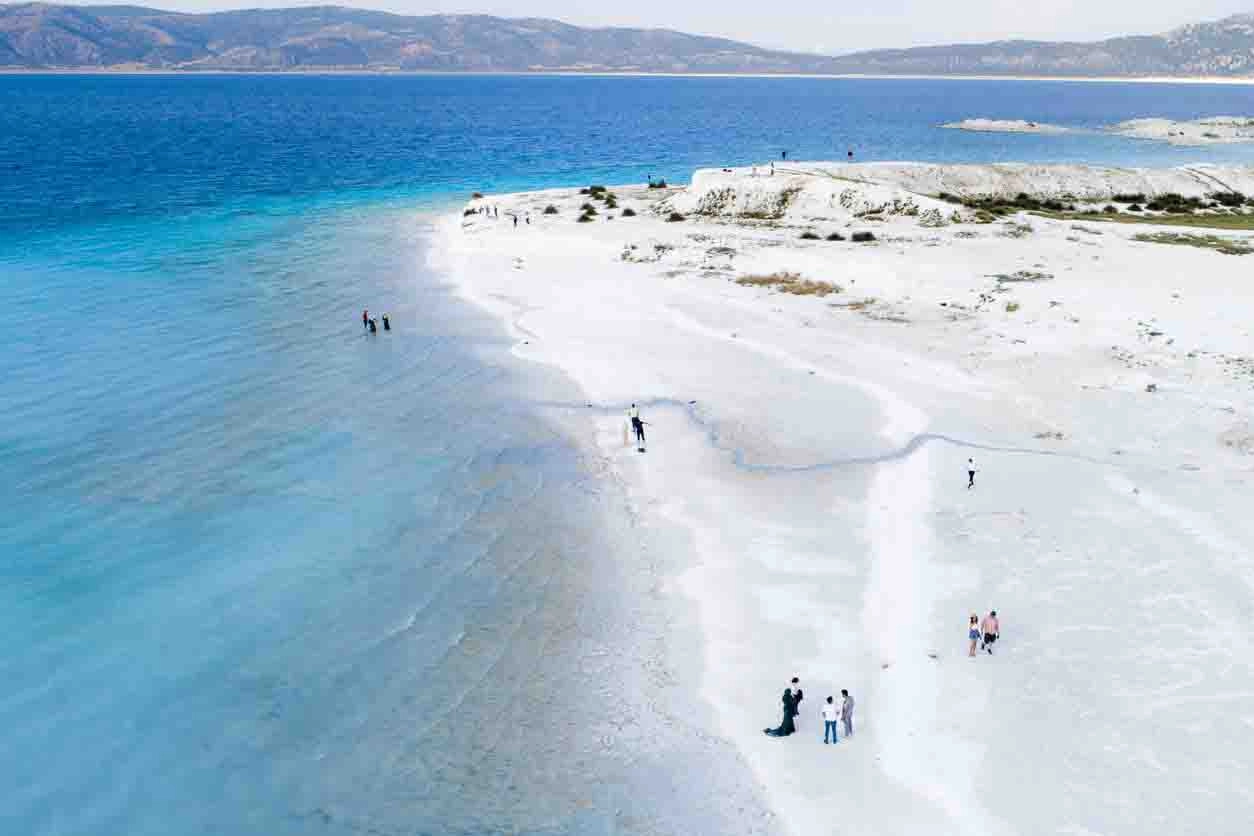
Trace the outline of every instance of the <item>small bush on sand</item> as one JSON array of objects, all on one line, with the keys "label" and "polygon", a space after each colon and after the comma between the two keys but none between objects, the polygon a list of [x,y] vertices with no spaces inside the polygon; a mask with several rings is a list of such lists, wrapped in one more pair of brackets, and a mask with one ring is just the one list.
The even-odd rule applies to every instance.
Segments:
[{"label": "small bush on sand", "polygon": [[815,233],[811,231],[804,231],[800,236],[800,240],[820,240],[820,236]]},{"label": "small bush on sand", "polygon": [[618,204],[617,202],[612,196],[606,200],[604,205],[606,209],[618,209]]},{"label": "small bush on sand", "polygon": [[736,280],[738,285],[773,288],[781,292],[793,295],[822,297],[841,292],[842,288],[829,282],[808,280],[793,272],[778,272],[773,274],[757,275],[745,275]]},{"label": "small bush on sand", "polygon": [[556,215],[560,213],[556,206],[552,205],[548,205],[544,210],[544,215]]},{"label": "small bush on sand", "polygon": [[1118,214],[1119,211],[1118,207],[1112,204],[1107,204],[1103,209],[1104,214]]},{"label": "small bush on sand", "polygon": [[632,208],[626,208],[621,213],[623,217],[635,217],[637,213]]},{"label": "small bush on sand", "polygon": [[650,182],[647,188],[654,189],[662,189],[667,188],[667,182],[664,180],[660,180],[658,181]]},{"label": "small bush on sand", "polygon": [[874,233],[866,231],[852,233],[851,240],[856,243],[862,243],[871,242],[876,240]]},{"label": "small bush on sand", "polygon": [[685,216],[678,212],[671,212],[666,219],[667,222],[682,222],[686,220]]},{"label": "small bush on sand", "polygon": [[1139,213],[1143,211],[1143,207],[1136,203],[1131,203],[1127,208],[1128,212]]},{"label": "small bush on sand", "polygon": [[468,217],[477,214],[477,210],[468,208],[463,213],[463,217]]},{"label": "small bush on sand", "polygon": [[593,195],[604,194],[607,190],[605,186],[601,185],[593,185],[588,187],[588,192]]},{"label": "small bush on sand", "polygon": [[1020,304],[1016,302],[1007,302],[1005,307],[1006,313],[1012,313],[1017,312],[1020,308]]},{"label": "small bush on sand", "polygon": [[485,196],[480,192],[475,191],[472,195],[472,199],[481,199]]},{"label": "small bush on sand", "polygon": [[589,212],[595,214],[596,212],[596,208],[593,204],[589,202],[585,202],[580,208],[583,212]]},{"label": "small bush on sand", "polygon": [[846,240],[845,236],[838,232],[833,232],[826,237],[827,241],[837,242]]},{"label": "small bush on sand", "polygon": [[1145,193],[1119,193],[1111,196],[1112,201],[1118,203],[1143,203],[1147,200]]},{"label": "small bush on sand", "polygon": [[593,221],[594,219],[593,215],[587,213],[583,213],[577,220],[577,222],[582,223],[588,223]]},{"label": "small bush on sand", "polygon": [[1216,193],[1209,196],[1213,201],[1223,206],[1231,208],[1242,206],[1246,200],[1245,196],[1238,192],[1233,191]]}]

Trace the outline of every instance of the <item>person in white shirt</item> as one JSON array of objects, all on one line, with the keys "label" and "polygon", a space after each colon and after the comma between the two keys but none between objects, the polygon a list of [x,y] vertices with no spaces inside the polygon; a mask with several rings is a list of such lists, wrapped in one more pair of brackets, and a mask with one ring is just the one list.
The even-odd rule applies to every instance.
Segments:
[{"label": "person in white shirt", "polygon": [[834,744],[838,742],[837,737],[837,724],[839,716],[839,711],[833,700],[833,696],[828,696],[825,703],[821,709],[821,713],[824,723],[824,744],[829,743],[828,737],[830,732],[830,742]]}]

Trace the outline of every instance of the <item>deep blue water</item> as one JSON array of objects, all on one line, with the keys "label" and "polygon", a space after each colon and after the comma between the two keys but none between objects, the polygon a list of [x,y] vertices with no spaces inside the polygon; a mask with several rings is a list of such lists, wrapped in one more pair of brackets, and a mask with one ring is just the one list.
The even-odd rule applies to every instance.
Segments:
[{"label": "deep blue water", "polygon": [[[686,176],[695,167],[791,158],[838,158],[851,146],[861,159],[1084,161],[1141,165],[1254,160],[1251,148],[1182,149],[1104,136],[1007,136],[938,130],[937,124],[966,117],[1027,118],[1092,128],[1134,116],[1190,117],[1254,112],[1247,87],[879,80],[352,77],[0,77],[0,590],[0,817],[6,833],[51,834],[634,832],[644,820],[666,832],[735,832],[757,799],[743,776],[701,772],[709,753],[694,743],[657,743],[648,695],[631,695],[631,669],[645,654],[622,643],[665,620],[629,599],[649,587],[619,559],[636,535],[615,526],[616,495],[587,475],[568,429],[531,404],[579,397],[568,381],[512,361],[497,326],[455,300],[424,266],[425,214],[479,191]],[[634,721],[613,753],[599,747],[606,698]],[[357,319],[363,307],[391,313],[396,331],[366,338]]]}]

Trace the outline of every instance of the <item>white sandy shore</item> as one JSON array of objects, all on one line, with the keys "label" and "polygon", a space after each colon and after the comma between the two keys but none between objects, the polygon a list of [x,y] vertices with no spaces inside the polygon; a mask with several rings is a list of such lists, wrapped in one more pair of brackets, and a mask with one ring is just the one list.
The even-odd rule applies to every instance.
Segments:
[{"label": "white sandy shore", "polygon": [[973,118],[945,124],[940,127],[975,132],[1055,134],[1069,133],[1072,129],[1061,126],[1024,120],[1001,120],[995,119]]},{"label": "white sandy shore", "polygon": [[1219,116],[1187,121],[1179,121],[1160,118],[1148,118],[1126,121],[1109,128],[1111,132],[1134,138],[1163,141],[1176,145],[1204,145],[1254,142],[1254,118],[1244,117]]},{"label": "white sandy shore", "polygon": [[[980,225],[927,193],[1084,194],[1096,202],[1122,191],[1208,193],[1218,180],[1254,194],[1254,169],[1191,168],[1156,171],[1031,166],[811,165],[698,173],[690,190],[613,189],[634,219],[601,208],[593,223],[576,223],[583,197],[570,190],[486,198],[501,219],[476,215],[445,220],[434,259],[471,299],[498,313],[517,337],[519,355],[560,367],[609,413],[598,421],[596,441],[607,468],[629,487],[645,524],[679,525],[689,534],[695,567],[660,590],[679,606],[695,606],[704,633],[703,688],[721,735],[753,765],[785,832],[800,834],[1101,834],[1239,833],[1254,816],[1254,668],[1249,665],[1254,594],[1254,519],[1247,510],[1254,464],[1253,258],[1132,239],[1153,227],[1018,218]],[[843,686],[859,698],[858,735],[834,748],[820,744],[819,700]],[[966,658],[965,616],[992,607],[1003,614],[1004,641],[995,657]],[[775,741],[760,730],[778,722],[780,692],[794,673],[806,688],[799,736]],[[734,279],[782,271],[840,286],[828,296],[796,296]],[[623,446],[620,405],[641,401],[651,436],[647,455]],[[874,231],[875,243],[798,239],[802,233]],[[978,462],[977,489],[965,491],[967,456]],[[508,213],[531,216],[515,228]]]}]

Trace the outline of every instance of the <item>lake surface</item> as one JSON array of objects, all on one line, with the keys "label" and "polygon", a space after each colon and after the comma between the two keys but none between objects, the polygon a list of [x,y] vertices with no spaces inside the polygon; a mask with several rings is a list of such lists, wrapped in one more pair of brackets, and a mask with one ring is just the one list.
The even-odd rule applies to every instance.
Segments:
[{"label": "lake surface", "polygon": [[[697,166],[843,157],[945,161],[1078,161],[1128,165],[1254,161],[1252,147],[1188,149],[1095,134],[1052,136],[975,134],[936,127],[965,117],[1020,118],[1091,128],[1138,116],[1192,117],[1254,112],[1254,91],[1238,86],[962,81],[532,77],[0,76],[0,485],[0,636],[0,788],[7,831],[28,834],[540,833],[735,832],[771,824],[752,780],[729,748],[696,732],[702,706],[656,673],[693,652],[648,591],[657,575],[677,568],[661,545],[633,528],[624,498],[594,476],[581,450],[579,421],[555,419],[540,403],[580,401],[569,381],[513,360],[500,327],[453,297],[423,261],[431,213],[455,206],[471,192],[686,177]],[[394,330],[370,336],[361,328],[361,309],[389,313]]]}]

